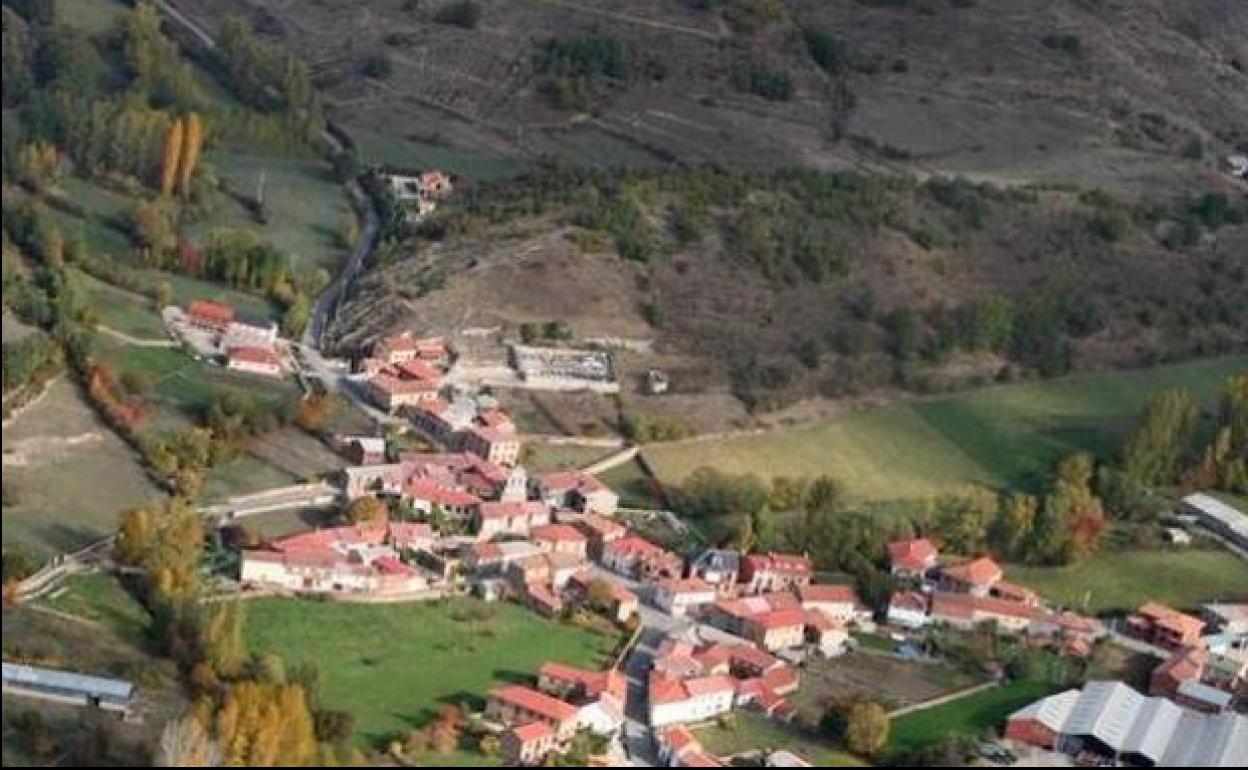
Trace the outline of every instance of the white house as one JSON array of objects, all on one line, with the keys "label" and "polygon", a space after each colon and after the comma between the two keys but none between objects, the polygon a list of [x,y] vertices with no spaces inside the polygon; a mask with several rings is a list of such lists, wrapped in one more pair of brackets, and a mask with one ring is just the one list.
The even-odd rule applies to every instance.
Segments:
[{"label": "white house", "polygon": [[673,679],[658,673],[652,673],[649,687],[650,707],[650,724],[655,727],[684,723],[705,721],[732,710],[735,701],[736,687],[733,679],[725,674],[681,680]]},{"label": "white house", "polygon": [[887,620],[889,624],[907,628],[917,629],[926,626],[928,622],[928,617],[927,613],[928,605],[927,597],[919,592],[895,592],[890,599],[887,614]]},{"label": "white house", "polygon": [[698,578],[689,578],[685,579],[670,579],[659,582],[653,588],[652,599],[655,606],[673,617],[683,617],[691,610],[704,605],[714,603],[718,597],[715,587]]}]

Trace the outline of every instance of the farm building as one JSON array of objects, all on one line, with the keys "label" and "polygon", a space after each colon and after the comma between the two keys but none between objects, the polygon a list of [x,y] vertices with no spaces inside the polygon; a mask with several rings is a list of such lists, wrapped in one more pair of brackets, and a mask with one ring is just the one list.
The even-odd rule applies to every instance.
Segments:
[{"label": "farm building", "polygon": [[1183,708],[1164,698],[1144,696],[1122,682],[1094,681],[1086,684],[1082,691],[1072,689],[1037,701],[1009,716],[1005,737],[1027,744],[1067,754],[1078,759],[1081,764],[1102,764],[1106,762],[1127,766],[1202,767],[1240,767],[1248,753],[1248,718],[1234,713],[1206,714]]},{"label": "farm building", "polygon": [[10,693],[53,700],[76,705],[91,706],[124,713],[128,711],[135,691],[134,685],[128,681],[5,662],[3,666],[3,691]]},{"label": "farm building", "polygon": [[1208,495],[1200,494],[1193,494],[1183,498],[1181,506],[1182,512],[1194,516],[1199,523],[1217,535],[1225,538],[1240,548],[1248,548],[1248,516],[1234,507]]}]

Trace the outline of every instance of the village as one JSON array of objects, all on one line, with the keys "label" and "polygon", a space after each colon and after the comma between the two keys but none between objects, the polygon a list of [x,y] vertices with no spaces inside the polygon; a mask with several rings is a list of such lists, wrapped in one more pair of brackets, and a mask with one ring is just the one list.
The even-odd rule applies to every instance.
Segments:
[{"label": "village", "polygon": [[[988,556],[942,553],[935,535],[892,541],[879,556],[895,588],[885,603],[870,607],[843,575],[824,583],[807,554],[711,547],[681,554],[652,541],[631,526],[638,519],[621,515],[619,495],[589,470],[526,472],[518,426],[490,394],[456,385],[447,376],[456,356],[448,339],[403,332],[375,340],[343,376],[344,386],[385,421],[386,435],[338,435],[331,442],[346,465],[311,487],[340,514],[323,526],[274,537],[234,537],[236,566],[213,577],[218,590],[244,598],[281,596],[388,605],[461,597],[518,604],[552,624],[588,615],[625,640],[607,669],[583,669],[552,658],[529,677],[488,691],[476,728],[497,739],[503,761],[512,765],[539,765],[593,743],[593,761],[610,764],[656,762],[669,766],[728,766],[734,760],[705,748],[698,731],[743,713],[789,731],[803,711],[797,697],[805,679],[838,660],[857,660],[867,672],[881,656],[949,665],[927,651],[933,634],[968,639],[997,634],[1010,648],[1086,666],[1103,646],[1132,651],[1155,659],[1142,692],[1119,680],[1097,679],[1043,698],[1008,715],[1001,732],[976,748],[984,762],[1101,765],[1235,766],[1248,749],[1248,720],[1238,712],[1248,700],[1248,604],[1209,604],[1200,618],[1150,601],[1126,617],[1100,618],[1078,613],[1007,579],[1004,568]],[[275,328],[236,318],[228,306],[199,301],[186,310],[166,308],[166,322],[194,353],[256,376],[281,377],[299,367],[290,345],[277,337]],[[136,691],[132,683],[5,664],[6,690],[78,702],[79,697],[128,714]],[[1240,514],[1210,497],[1193,495],[1185,501],[1184,520],[1237,548],[1247,545]],[[817,761],[785,746],[765,745],[749,756],[769,766],[808,766]],[[213,507],[218,527],[246,532],[250,510]],[[987,666],[968,694],[1009,681],[1008,672]]]},{"label": "village", "polygon": [[[590,610],[633,636],[612,668],[590,671],[552,660],[533,673],[533,685],[510,684],[490,691],[482,718],[500,737],[505,762],[532,766],[569,749],[577,735],[587,731],[604,740],[619,760],[627,755],[629,719],[652,741],[659,760],[671,766],[719,766],[724,762],[704,749],[691,728],[743,710],[784,725],[798,716],[791,698],[812,661],[855,655],[865,637],[913,654],[930,629],[972,636],[987,629],[1027,649],[1086,662],[1102,644],[1146,651],[1161,661],[1148,675],[1147,697],[1121,682],[1099,681],[1046,698],[1011,715],[993,754],[1044,756],[1047,763],[1143,761],[1180,766],[1232,766],[1248,747],[1248,721],[1236,712],[1248,695],[1248,605],[1209,605],[1201,618],[1150,601],[1125,618],[1097,619],[1050,603],[1033,591],[1007,580],[1003,568],[990,558],[942,554],[934,537],[891,541],[882,557],[897,588],[883,607],[868,607],[851,584],[818,582],[812,562],[803,554],[709,549],[684,557],[645,538],[616,515],[620,497],[590,472],[567,470],[528,474],[520,463],[521,439],[511,418],[488,397],[455,394],[444,378],[452,355],[445,340],[402,333],[378,340],[356,366],[363,393],[376,408],[407,422],[436,451],[391,453],[382,437],[343,436],[337,444],[350,463],[335,480],[340,504],[353,522],[272,539],[240,551],[238,590],[374,602],[423,601],[461,594],[520,604],[554,623],[574,610]],[[1197,495],[1188,500],[1189,515],[1238,543],[1244,535],[1216,502]],[[1209,739],[1192,744],[1139,737],[1164,729],[1201,730]],[[768,763],[800,764],[807,761],[788,750]],[[1108,738],[1101,723],[1130,723]]]}]

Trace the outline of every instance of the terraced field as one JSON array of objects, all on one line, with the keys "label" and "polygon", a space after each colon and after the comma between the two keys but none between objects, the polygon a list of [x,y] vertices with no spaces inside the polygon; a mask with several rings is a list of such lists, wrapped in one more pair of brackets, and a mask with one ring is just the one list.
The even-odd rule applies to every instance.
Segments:
[{"label": "terraced field", "polygon": [[1230,374],[1248,370],[1248,356],[1231,356],[1141,370],[1106,372],[1031,383],[997,386],[950,397],[919,401],[855,413],[828,422],[727,439],[650,445],[642,451],[663,482],[678,482],[701,465],[735,473],[754,472],[762,476],[831,474],[843,483],[848,495],[858,500],[890,500],[922,497],[977,483],[1001,486],[1035,487],[1058,457],[1073,451],[1087,451],[1102,457],[1111,455],[1150,396],[1167,388],[1188,388],[1203,404],[1212,404],[1221,385]]}]

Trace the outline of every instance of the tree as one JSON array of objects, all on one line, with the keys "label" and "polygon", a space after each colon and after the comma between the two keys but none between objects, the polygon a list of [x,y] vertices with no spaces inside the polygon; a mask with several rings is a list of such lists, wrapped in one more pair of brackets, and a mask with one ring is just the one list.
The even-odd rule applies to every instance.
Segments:
[{"label": "tree", "polygon": [[310,304],[306,295],[301,293],[296,296],[284,315],[282,321],[282,327],[286,334],[292,337],[299,337],[306,328],[310,318]]},{"label": "tree", "polygon": [[243,681],[233,684],[228,690],[214,719],[215,733],[221,745],[225,764],[232,766],[269,767],[284,766],[308,766],[319,758],[313,722],[302,688],[296,685]]},{"label": "tree", "polygon": [[243,628],[245,621],[245,614],[243,604],[237,600],[230,602],[218,602],[209,609],[203,635],[203,646],[204,658],[217,674],[223,677],[236,676],[242,669],[247,657],[246,647],[243,637]]},{"label": "tree", "polygon": [[846,743],[851,751],[865,757],[872,757],[879,753],[887,743],[890,729],[890,720],[887,712],[880,704],[871,702],[861,702],[853,705],[850,710],[846,730]]},{"label": "tree", "polygon": [[189,715],[169,722],[161,734],[154,765],[161,767],[215,767],[221,763],[221,753],[219,745],[212,740],[200,722],[193,716]]},{"label": "tree", "polygon": [[375,497],[367,496],[358,498],[350,503],[343,513],[350,522],[357,525],[384,522],[388,514],[388,508],[384,502]]},{"label": "tree", "polygon": [[171,195],[178,177],[179,161],[183,148],[185,127],[183,119],[175,119],[168,128],[165,136],[160,178],[160,193],[166,198]]},{"label": "tree", "polygon": [[953,551],[968,554],[980,551],[986,543],[989,526],[998,505],[996,495],[981,487],[973,487],[966,494],[946,496],[937,502],[937,514],[938,526],[946,547]]},{"label": "tree", "polygon": [[1181,457],[1196,423],[1198,410],[1191,393],[1181,390],[1170,390],[1159,394],[1150,401],[1140,423],[1128,438],[1123,450],[1122,467],[1127,476],[1141,483],[1154,485],[1168,483],[1174,480]]},{"label": "tree", "polygon": [[203,139],[203,124],[197,112],[190,112],[184,119],[184,124],[178,169],[180,194],[184,198],[188,198],[190,194],[191,179],[198,161]]},{"label": "tree", "polygon": [[600,578],[595,578],[590,582],[587,593],[587,600],[590,606],[598,611],[609,611],[614,603],[614,594],[613,585],[607,580]]},{"label": "tree", "polygon": [[1030,536],[1034,525],[1038,504],[1034,496],[1024,493],[1013,493],[1003,499],[996,518],[991,529],[991,538],[996,547],[1010,556],[1018,556],[1023,545]]}]

